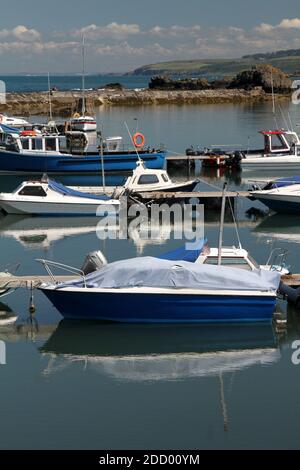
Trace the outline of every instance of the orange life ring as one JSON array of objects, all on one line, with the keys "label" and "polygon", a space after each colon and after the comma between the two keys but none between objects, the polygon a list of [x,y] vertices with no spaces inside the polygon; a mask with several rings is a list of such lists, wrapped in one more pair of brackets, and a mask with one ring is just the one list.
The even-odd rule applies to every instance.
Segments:
[{"label": "orange life ring", "polygon": [[37,132],[34,130],[26,130],[28,131],[24,130],[26,131],[21,131],[20,134],[22,136],[37,136]]},{"label": "orange life ring", "polygon": [[136,133],[133,137],[133,142],[136,148],[140,148],[144,147],[145,142],[145,138],[143,134],[141,133]]}]

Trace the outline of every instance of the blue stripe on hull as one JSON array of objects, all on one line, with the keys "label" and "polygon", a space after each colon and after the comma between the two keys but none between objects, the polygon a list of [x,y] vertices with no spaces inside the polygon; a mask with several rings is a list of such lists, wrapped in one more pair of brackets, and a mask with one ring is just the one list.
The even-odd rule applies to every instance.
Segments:
[{"label": "blue stripe on hull", "polygon": [[[72,156],[73,157],[62,156],[55,156],[21,155],[15,152],[0,152],[0,171],[4,171],[40,173],[46,172],[49,173],[61,173],[65,172],[72,173],[99,173],[101,166],[100,155]],[[136,153],[115,154],[104,155],[104,171],[121,171],[134,170],[136,167],[137,157]],[[153,169],[161,169],[164,167],[166,152],[160,152],[158,153],[139,153],[148,168]]]},{"label": "blue stripe on hull", "polygon": [[296,213],[296,212],[300,213],[300,203],[283,201],[275,200],[274,199],[256,198],[259,200],[268,207],[272,210],[279,213]]},{"label": "blue stripe on hull", "polygon": [[218,323],[263,322],[270,321],[275,307],[276,298],[268,296],[220,296],[208,295],[196,296],[177,294],[160,294],[96,293],[70,292],[59,290],[43,290],[44,293],[65,318],[72,319],[101,320],[130,323]]}]

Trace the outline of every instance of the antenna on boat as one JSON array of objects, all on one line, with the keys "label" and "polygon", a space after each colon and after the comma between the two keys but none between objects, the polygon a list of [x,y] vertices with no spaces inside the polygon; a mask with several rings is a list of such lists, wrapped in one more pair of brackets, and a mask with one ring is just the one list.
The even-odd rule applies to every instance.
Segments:
[{"label": "antenna on boat", "polygon": [[286,125],[287,130],[289,130],[289,125],[287,120],[282,109],[282,108],[280,104],[279,107],[284,123],[285,127]]},{"label": "antenna on boat", "polygon": [[222,248],[223,238],[224,222],[225,212],[226,194],[227,182],[224,182],[222,196],[221,216],[220,223],[219,239],[218,250],[218,266],[222,265],[221,264],[222,258]]},{"label": "antenna on boat", "polygon": [[82,115],[85,116],[86,109],[85,102],[85,37],[83,34],[82,39]]},{"label": "antenna on boat", "polygon": [[272,109],[274,116],[276,112],[275,106],[275,103],[274,88],[273,76],[273,72],[271,69],[271,82],[272,98]]},{"label": "antenna on boat", "polygon": [[54,120],[53,119],[52,112],[52,108],[51,91],[50,78],[50,74],[48,71],[48,88],[49,104],[49,113],[50,121]]},{"label": "antenna on boat", "polygon": [[276,115],[275,99],[274,88],[273,74],[273,70],[271,70],[271,82],[272,100],[272,110],[275,123],[277,129],[279,127],[277,122]]},{"label": "antenna on boat", "polygon": [[289,110],[287,113],[291,128],[291,129],[294,133],[294,128],[290,113]]},{"label": "antenna on boat", "polygon": [[139,162],[142,162],[142,159],[141,159],[136,147],[131,133],[129,129],[126,121],[124,121],[124,124],[126,128],[130,138],[133,146],[136,152]]},{"label": "antenna on boat", "polygon": [[103,193],[107,192],[106,191],[105,177],[104,164],[104,160],[103,143],[103,132],[101,132],[100,145],[100,151],[101,161],[102,177]]}]

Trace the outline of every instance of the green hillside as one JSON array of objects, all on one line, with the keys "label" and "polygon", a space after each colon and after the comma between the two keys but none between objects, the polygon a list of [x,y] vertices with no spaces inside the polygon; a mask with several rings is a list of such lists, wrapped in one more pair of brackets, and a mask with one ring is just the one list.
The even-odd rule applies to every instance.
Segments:
[{"label": "green hillside", "polygon": [[224,59],[204,60],[170,61],[146,65],[138,68],[131,72],[132,75],[159,75],[163,74],[176,75],[218,76],[233,75],[243,70],[251,68],[251,66],[264,63],[267,63],[279,68],[289,74],[299,73],[300,69],[300,50],[295,50],[291,51],[286,51],[286,56],[283,51],[266,54],[258,54],[246,56],[239,59]]}]

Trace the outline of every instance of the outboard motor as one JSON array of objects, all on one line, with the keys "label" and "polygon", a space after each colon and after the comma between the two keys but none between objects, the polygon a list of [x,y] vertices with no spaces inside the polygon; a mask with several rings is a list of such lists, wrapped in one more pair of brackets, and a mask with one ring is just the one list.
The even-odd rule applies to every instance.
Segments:
[{"label": "outboard motor", "polygon": [[240,167],[240,163],[243,158],[243,153],[239,151],[235,151],[226,161],[225,159],[225,164],[231,167]]},{"label": "outboard motor", "polygon": [[107,261],[105,257],[101,251],[95,251],[88,254],[85,259],[81,269],[85,275],[96,271],[100,269],[107,264]]}]

